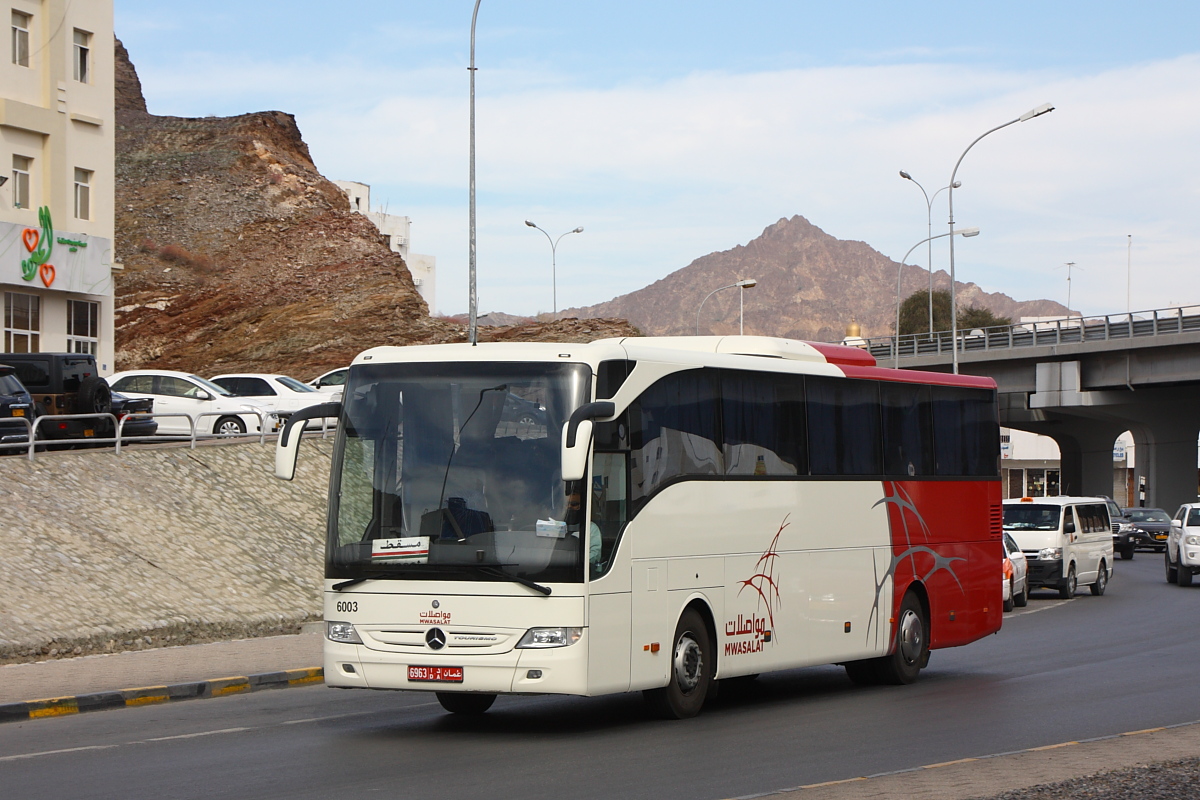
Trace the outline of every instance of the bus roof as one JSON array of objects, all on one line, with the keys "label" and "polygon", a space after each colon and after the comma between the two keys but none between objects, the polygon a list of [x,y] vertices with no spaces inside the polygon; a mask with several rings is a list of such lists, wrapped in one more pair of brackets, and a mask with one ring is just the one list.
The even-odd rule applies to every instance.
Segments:
[{"label": "bus roof", "polygon": [[863,349],[841,345],[762,336],[677,336],[673,337],[631,337],[602,339],[587,343],[494,342],[474,346],[464,343],[373,348],[357,355],[353,363],[499,361],[557,361],[570,360],[589,363],[594,369],[601,361],[624,359],[782,372],[807,373],[935,385],[995,389],[994,379],[986,377],[878,367],[874,357]]}]

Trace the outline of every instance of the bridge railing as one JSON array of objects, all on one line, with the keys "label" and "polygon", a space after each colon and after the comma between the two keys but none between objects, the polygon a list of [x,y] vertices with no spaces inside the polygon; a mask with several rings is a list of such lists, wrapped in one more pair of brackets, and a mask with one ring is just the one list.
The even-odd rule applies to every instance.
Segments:
[{"label": "bridge railing", "polygon": [[[959,352],[1001,350],[1082,342],[1178,335],[1190,331],[1200,331],[1200,306],[1179,306],[1177,307],[1091,317],[1074,316],[1002,326],[959,330],[957,344]],[[888,360],[952,353],[951,331],[865,338],[865,347],[881,364]]]}]

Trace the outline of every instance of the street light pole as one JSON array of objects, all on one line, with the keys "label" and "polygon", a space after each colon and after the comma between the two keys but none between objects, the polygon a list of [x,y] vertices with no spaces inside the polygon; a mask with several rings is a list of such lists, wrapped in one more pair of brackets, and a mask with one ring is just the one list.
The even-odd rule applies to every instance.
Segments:
[{"label": "street light pole", "polygon": [[[953,192],[957,171],[967,153],[981,140],[992,133],[1019,122],[1023,122],[1046,114],[1054,110],[1054,106],[1048,102],[1024,113],[1019,117],[988,130],[975,139],[963,152],[956,163],[949,182],[948,199],[950,234],[954,233],[953,200]],[[954,245],[954,239],[952,235],[949,240],[950,250],[951,311],[952,335],[952,372],[958,375],[958,330],[956,312],[956,299]]]},{"label": "street light pole", "polygon": [[731,284],[715,289],[707,294],[697,309],[695,330],[697,335],[699,335],[700,329],[700,316],[703,306],[712,295],[722,290],[736,287],[740,289],[739,294],[739,335],[744,335],[744,305],[742,299],[744,295],[744,290],[748,288],[752,288],[757,285],[756,279],[743,279]]},{"label": "street light pole", "polygon": [[[932,280],[933,276],[932,267],[932,240],[940,237],[932,237],[932,203],[942,191],[946,191],[950,186],[939,188],[931,198],[922,185],[907,172],[902,169],[899,173],[901,177],[912,182],[922,191],[927,203],[927,235],[928,251],[927,255],[928,283],[928,319],[929,331],[932,336],[933,326]],[[957,182],[954,188],[960,187],[962,182]]]},{"label": "street light pole", "polygon": [[[901,278],[903,266],[911,252],[921,245],[930,242],[934,239],[949,237],[958,234],[968,238],[979,235],[980,231],[977,227],[959,229],[959,230],[930,237],[914,244],[901,260],[898,268],[896,298],[896,320],[894,332],[894,343],[893,347],[894,367],[898,369],[899,334],[901,297]],[[932,323],[930,329],[932,334]]]},{"label": "street light pole", "polygon": [[481,0],[476,0],[471,23],[469,71],[470,75],[469,172],[469,327],[469,341],[472,346],[477,345],[477,301],[476,278],[476,188],[475,165],[475,36],[477,16]]},{"label": "street light pole", "polygon": [[552,295],[553,313],[552,320],[557,320],[556,279],[556,250],[558,242],[567,235],[583,232],[583,227],[581,226],[562,234],[556,239],[552,239],[548,233],[530,220],[526,220],[525,224],[542,232],[550,243],[552,251]]}]

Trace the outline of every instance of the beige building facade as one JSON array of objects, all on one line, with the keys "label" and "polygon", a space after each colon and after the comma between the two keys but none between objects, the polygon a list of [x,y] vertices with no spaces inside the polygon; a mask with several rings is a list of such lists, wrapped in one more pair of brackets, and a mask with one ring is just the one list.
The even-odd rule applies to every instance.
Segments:
[{"label": "beige building facade", "polygon": [[371,210],[370,186],[361,182],[339,180],[334,182],[347,196],[353,211],[364,214],[372,221],[387,241],[389,248],[404,258],[418,292],[428,305],[431,313],[436,312],[436,256],[411,253],[409,246],[411,231],[410,217],[389,214]]},{"label": "beige building facade", "polygon": [[83,352],[95,354],[103,375],[114,371],[113,304],[114,239],[115,125],[113,4],[111,0],[9,0],[0,7],[10,30],[0,46],[0,233],[0,292],[3,296],[3,335],[0,352]]}]

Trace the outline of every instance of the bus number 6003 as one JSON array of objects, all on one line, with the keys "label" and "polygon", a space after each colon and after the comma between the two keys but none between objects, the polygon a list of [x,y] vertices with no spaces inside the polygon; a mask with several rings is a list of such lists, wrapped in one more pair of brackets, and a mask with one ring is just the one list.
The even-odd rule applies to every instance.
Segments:
[{"label": "bus number 6003", "polygon": [[336,603],[336,610],[339,612],[357,612],[357,601],[340,601]]}]

